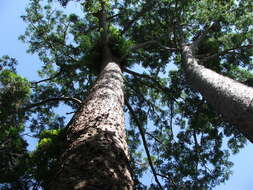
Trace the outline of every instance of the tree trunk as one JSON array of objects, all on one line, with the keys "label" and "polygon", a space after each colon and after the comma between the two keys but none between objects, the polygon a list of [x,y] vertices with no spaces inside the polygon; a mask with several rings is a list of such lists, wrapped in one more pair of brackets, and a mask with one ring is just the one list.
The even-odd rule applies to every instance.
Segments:
[{"label": "tree trunk", "polygon": [[233,124],[239,127],[239,128],[252,143],[253,141],[253,88],[247,86],[243,84],[229,78],[221,75],[217,73],[198,64],[198,60],[194,58],[192,51],[192,47],[184,44],[182,46],[182,52],[184,59],[183,65],[187,81],[193,89],[200,92],[210,105],[219,113],[223,115],[224,119]]},{"label": "tree trunk", "polygon": [[133,190],[133,181],[131,176],[129,155],[124,126],[124,116],[123,107],[124,103],[123,84],[122,72],[118,64],[112,61],[107,61],[104,68],[89,95],[86,99],[80,111],[75,115],[67,133],[69,145],[68,148],[62,156],[61,167],[50,185],[50,189],[55,190]]}]

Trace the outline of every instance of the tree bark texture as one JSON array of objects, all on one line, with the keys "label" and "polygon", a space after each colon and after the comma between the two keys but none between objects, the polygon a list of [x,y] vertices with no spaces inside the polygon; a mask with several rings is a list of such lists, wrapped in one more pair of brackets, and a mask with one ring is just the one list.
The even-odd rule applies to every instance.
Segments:
[{"label": "tree bark texture", "polygon": [[67,150],[62,156],[61,167],[55,178],[50,185],[50,189],[55,190],[133,190],[133,181],[131,176],[130,161],[126,139],[124,124],[124,116],[123,107],[124,103],[123,82],[122,73],[119,65],[112,61],[108,61],[88,96],[79,112],[75,115],[67,133],[69,145]]},{"label": "tree bark texture", "polygon": [[219,74],[198,64],[198,60],[194,58],[192,51],[192,47],[187,45],[182,45],[182,52],[184,59],[183,67],[185,71],[186,79],[190,85],[193,89],[200,92],[207,101],[218,113],[222,114],[225,120],[237,126],[252,143],[253,141],[253,88],[247,86],[234,80]]}]

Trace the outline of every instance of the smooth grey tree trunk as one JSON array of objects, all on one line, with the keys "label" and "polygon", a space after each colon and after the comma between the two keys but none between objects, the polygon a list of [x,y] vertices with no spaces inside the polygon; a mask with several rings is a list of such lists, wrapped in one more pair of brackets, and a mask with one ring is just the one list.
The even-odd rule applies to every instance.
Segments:
[{"label": "smooth grey tree trunk", "polygon": [[194,58],[192,51],[192,47],[184,44],[182,44],[182,52],[184,59],[183,65],[187,82],[188,82],[193,89],[200,92],[207,101],[218,113],[222,114],[225,120],[237,126],[252,143],[253,141],[253,88],[247,86],[234,80],[219,74],[198,64],[198,60]]},{"label": "smooth grey tree trunk", "polygon": [[86,99],[80,111],[75,116],[67,132],[69,145],[67,150],[62,156],[61,160],[62,164],[60,169],[50,185],[51,190],[131,190],[133,189],[133,182],[130,167],[130,161],[126,139],[124,124],[124,116],[123,107],[124,103],[123,82],[122,73],[118,64],[112,61],[107,61],[104,68],[89,95]]}]

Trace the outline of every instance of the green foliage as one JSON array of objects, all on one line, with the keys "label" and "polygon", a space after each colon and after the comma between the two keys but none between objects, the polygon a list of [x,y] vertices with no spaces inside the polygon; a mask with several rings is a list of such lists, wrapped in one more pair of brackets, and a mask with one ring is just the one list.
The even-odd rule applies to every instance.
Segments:
[{"label": "green foliage", "polygon": [[[214,54],[218,52],[219,52],[219,41],[213,38],[209,38],[204,40],[203,40],[198,47],[198,51],[197,54],[204,56],[206,56],[206,57]],[[209,68],[217,72],[220,72],[221,70],[221,65],[219,64],[220,60],[218,56],[204,62],[203,65],[208,68]]]},{"label": "green foliage", "polygon": [[21,77],[12,71],[10,70],[4,70],[0,71],[0,108],[1,108],[0,112],[1,128],[9,127],[14,126],[14,127],[19,126],[22,124],[23,118],[24,117],[21,109],[23,105],[27,102],[31,91],[30,90],[30,85],[28,81],[22,77]]},{"label": "green foliage", "polygon": [[6,69],[8,69],[14,72],[16,71],[15,68],[15,67],[17,63],[16,59],[14,58],[12,58],[7,55],[4,56],[3,55],[1,59],[0,57],[0,71],[5,68]]},{"label": "green foliage", "polygon": [[[15,73],[15,69],[12,64],[10,65],[4,62],[4,66],[9,66],[12,70],[6,69],[0,70],[0,146],[1,144],[0,153],[0,157],[1,163],[0,168],[1,175],[0,179],[0,183],[6,182],[9,183],[13,182],[14,183],[18,181],[19,179],[26,171],[28,156],[26,148],[27,144],[22,137],[20,133],[24,131],[24,126],[25,116],[22,110],[23,105],[28,101],[28,98],[31,92],[30,90],[30,86],[27,80],[20,76]],[[8,57],[4,57],[3,61],[9,59]],[[11,60],[12,62],[15,60]]]},{"label": "green foliage", "polygon": [[66,132],[64,129],[56,129],[54,130],[46,130],[42,131],[39,135],[39,140],[37,148],[34,152],[31,153],[31,162],[33,173],[35,179],[41,182],[41,186],[46,189],[47,189],[49,184],[52,179],[51,178],[55,173],[59,167],[57,161],[60,157],[60,156],[64,151],[66,147],[66,142],[65,138]]},{"label": "green foliage", "polygon": [[[102,66],[103,62],[103,45],[101,41],[100,40],[99,41],[100,37],[96,32],[95,34],[87,35],[81,35],[77,37],[78,40],[80,44],[79,49],[83,49],[84,55],[81,59],[81,62],[85,63],[86,67],[95,75],[98,75]],[[110,27],[109,30],[110,34],[109,39],[109,47],[111,50],[112,55],[117,59],[127,55],[134,44],[131,40],[127,40],[121,36],[120,32],[117,28],[113,27]],[[131,66],[132,62],[128,60],[124,60],[120,63],[122,67],[127,67]]]},{"label": "green foliage", "polygon": [[[112,50],[112,54],[116,57],[120,58],[121,56],[128,55],[130,53],[130,49],[134,46],[134,42],[130,40],[125,39],[122,35],[121,36],[120,29],[119,31],[116,27],[112,27],[112,25],[109,29],[110,35],[110,45]],[[124,67],[130,66],[130,63],[122,63]],[[125,61],[127,61],[126,59]],[[125,65],[126,64],[128,65]]]}]

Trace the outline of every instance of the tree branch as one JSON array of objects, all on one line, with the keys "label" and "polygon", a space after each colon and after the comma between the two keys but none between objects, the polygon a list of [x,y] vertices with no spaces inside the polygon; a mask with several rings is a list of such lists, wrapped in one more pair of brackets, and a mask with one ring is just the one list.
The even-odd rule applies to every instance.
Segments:
[{"label": "tree branch", "polygon": [[[58,40],[55,42],[54,42],[51,40],[47,38],[48,37],[44,35],[44,33],[39,37],[43,38],[41,39],[48,43],[46,47],[47,48],[55,51],[56,52],[61,51],[59,52],[63,53],[63,55],[69,58],[74,62],[77,62],[77,60],[68,54],[67,54],[61,50],[58,50],[58,49],[54,47],[54,43],[57,43],[71,49],[74,48],[70,46],[72,45],[68,45],[64,42]],[[39,31],[37,27],[32,23],[31,22],[31,26],[34,30],[35,31]],[[55,54],[56,56],[56,53],[52,53]]]},{"label": "tree branch", "polygon": [[[125,59],[129,53],[137,50],[143,48],[147,47],[154,44],[158,45],[160,48],[168,51],[179,51],[179,49],[177,48],[173,48],[165,46],[159,43],[158,40],[152,40],[148,41],[145,42],[141,43],[140,43],[132,47],[129,51],[129,52],[122,56],[120,59],[121,60]],[[162,38],[161,36],[160,40]]]},{"label": "tree branch", "polygon": [[157,44],[159,46],[163,49],[171,51],[177,51],[180,49],[176,48],[172,48],[165,46],[161,45],[157,40],[149,40],[151,41],[147,41],[136,45],[131,48],[130,50],[133,51],[146,47],[153,44]]},{"label": "tree branch", "polygon": [[149,113],[151,109],[153,113],[159,118],[159,116],[156,111],[158,108],[160,112],[160,109],[151,102],[152,101],[147,100],[139,90],[138,88],[138,90],[131,85],[129,85],[129,89],[130,88],[135,92],[136,96],[136,97],[141,98],[141,100],[147,104],[148,108],[147,114],[149,114]]},{"label": "tree branch", "polygon": [[172,100],[170,103],[170,123],[171,135],[174,140],[173,126],[173,122],[174,112],[174,103]]},{"label": "tree branch", "polygon": [[153,174],[156,182],[159,187],[160,190],[162,190],[163,189],[157,177],[157,174],[154,167],[151,157],[148,147],[147,142],[145,138],[145,133],[136,115],[135,114],[134,110],[133,110],[128,101],[127,99],[126,101],[125,101],[129,111],[136,123],[140,132],[143,143],[144,148],[147,156],[150,167]]},{"label": "tree branch", "polygon": [[36,85],[40,83],[52,80],[58,77],[61,73],[61,71],[59,72],[55,75],[49,78],[44,79],[39,81],[31,82],[32,85]]},{"label": "tree branch", "polygon": [[[202,55],[203,56],[199,55],[198,58],[201,60],[199,61],[205,62],[216,57],[221,56],[232,53],[229,51],[237,50],[245,48],[253,48],[253,44],[249,44],[249,45],[242,46],[238,46],[233,48],[227,49],[223,51],[215,53],[216,54],[209,55],[205,57]],[[203,57],[205,58],[200,58]]]},{"label": "tree branch", "polygon": [[152,4],[148,6],[148,4],[145,8],[145,5],[142,10],[135,15],[133,19],[127,22],[122,32],[121,31],[121,35],[125,34],[131,27],[133,24],[135,22],[143,16],[149,11],[153,8],[155,3],[152,3]]},{"label": "tree branch", "polygon": [[[169,93],[170,89],[168,87],[164,86],[161,85],[157,80],[150,76],[145,74],[141,74],[130,70],[126,68],[123,68],[123,71],[127,73],[131,74],[136,77],[143,78],[145,78],[150,80],[154,83],[150,83],[148,84],[141,80],[139,81],[142,83],[147,86],[151,88],[153,88],[159,91],[163,91],[165,93]],[[172,100],[178,103],[178,102],[175,98],[171,97],[171,101]]]},{"label": "tree branch", "polygon": [[194,38],[196,38],[192,44],[192,47],[195,48],[196,48],[199,44],[206,36],[212,29],[218,25],[218,21],[216,21],[208,27],[206,26],[204,31],[203,31]]},{"label": "tree branch", "polygon": [[40,106],[49,102],[56,101],[71,101],[79,105],[83,104],[82,103],[82,101],[76,98],[66,97],[56,97],[52,98],[49,98],[37,103],[31,104],[24,108],[24,110],[30,109],[34,107]]},{"label": "tree branch", "polygon": [[149,136],[159,143],[159,144],[163,146],[164,150],[168,152],[169,154],[170,150],[165,146],[164,147],[164,143],[157,138],[157,137],[152,134],[148,132],[145,132],[145,134],[149,135]]},{"label": "tree branch", "polygon": [[114,15],[113,15],[107,18],[107,21],[110,21],[116,17],[122,15],[119,13]]},{"label": "tree branch", "polygon": [[158,42],[155,40],[151,40],[149,41],[145,41],[147,42],[140,43],[134,46],[130,49],[130,51],[134,51],[148,46],[153,44],[157,44]]},{"label": "tree branch", "polygon": [[67,32],[69,28],[70,24],[70,20],[66,26],[64,23],[65,28],[63,33],[63,37],[64,41],[66,40]]},{"label": "tree branch", "polygon": [[31,138],[35,138],[38,139],[38,137],[33,136],[27,133],[23,134],[20,135],[22,136],[27,136]]},{"label": "tree branch", "polygon": [[[165,148],[163,149],[169,153],[171,151],[165,146],[163,145],[165,144],[156,137],[150,133],[149,132],[145,132],[145,134],[149,135],[151,137],[161,145],[163,146],[161,147]],[[168,174],[168,177],[162,174],[157,173],[157,175],[163,177],[167,179],[171,182],[172,182],[174,187],[175,187],[176,190],[178,189],[182,189],[182,187],[181,185],[181,188],[178,188],[178,186],[173,179],[174,178],[171,178]],[[184,190],[186,188],[184,187],[183,187]],[[179,165],[177,161],[176,161],[178,165]]]},{"label": "tree branch", "polygon": [[157,174],[158,176],[168,179],[171,183],[172,181],[172,183],[174,187],[173,189],[176,190],[181,189],[180,187],[179,189],[177,185],[171,176],[167,174],[168,175],[164,175],[159,173]]},{"label": "tree branch", "polygon": [[126,68],[123,68],[123,71],[129,74],[131,74],[138,77],[142,78],[146,78],[147,79],[152,80],[152,81],[157,83],[157,81],[152,77],[146,74],[141,74],[130,70]]},{"label": "tree branch", "polygon": [[195,169],[197,173],[198,170],[199,158],[200,154],[199,156],[199,151],[200,147],[198,143],[196,131],[197,130],[193,129],[193,137],[195,145],[194,149],[196,154],[197,160],[196,158],[196,162]]}]

